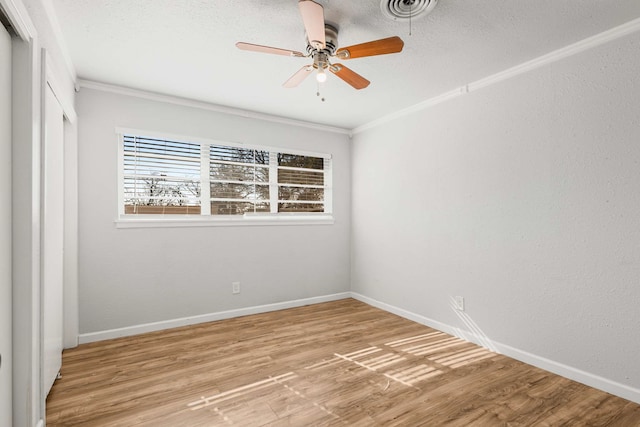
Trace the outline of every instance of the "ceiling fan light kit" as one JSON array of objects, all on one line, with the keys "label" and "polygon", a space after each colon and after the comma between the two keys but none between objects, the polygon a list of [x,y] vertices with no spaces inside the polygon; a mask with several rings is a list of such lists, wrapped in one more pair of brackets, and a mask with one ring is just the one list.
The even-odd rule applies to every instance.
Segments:
[{"label": "ceiling fan light kit", "polygon": [[[316,80],[321,83],[327,79],[326,69],[354,88],[359,90],[367,87],[370,83],[369,81],[344,65],[330,62],[330,58],[336,58],[344,60],[401,52],[405,43],[396,36],[345,47],[338,48],[338,29],[332,25],[325,23],[323,6],[312,0],[299,0],[298,4],[306,33],[306,55],[296,51],[242,42],[235,43],[237,47],[242,50],[296,57],[310,57],[314,62],[304,66],[299,70],[282,85],[286,88],[292,88],[297,86],[316,69]],[[405,0],[413,2],[422,0]],[[430,0],[433,4],[437,0]]]}]

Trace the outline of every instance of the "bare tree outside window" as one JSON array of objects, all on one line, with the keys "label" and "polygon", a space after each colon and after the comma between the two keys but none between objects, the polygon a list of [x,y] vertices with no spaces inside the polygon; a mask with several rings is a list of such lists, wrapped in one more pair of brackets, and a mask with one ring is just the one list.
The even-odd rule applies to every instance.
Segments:
[{"label": "bare tree outside window", "polygon": [[132,214],[200,214],[200,144],[189,143],[131,136],[124,136],[124,197],[125,213]]},{"label": "bare tree outside window", "polygon": [[218,146],[211,145],[210,150],[210,179],[211,209],[212,215],[238,215],[250,212],[270,212],[269,163],[269,152],[245,148]]},{"label": "bare tree outside window", "polygon": [[278,212],[324,212],[324,206],[322,203],[324,200],[324,159],[315,157],[281,153],[278,153],[278,197],[279,201],[278,208]]}]

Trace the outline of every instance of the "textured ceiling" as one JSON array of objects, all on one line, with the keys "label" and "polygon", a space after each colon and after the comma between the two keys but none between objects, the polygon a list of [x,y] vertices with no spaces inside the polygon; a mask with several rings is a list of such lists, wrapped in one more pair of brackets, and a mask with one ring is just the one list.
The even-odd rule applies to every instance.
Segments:
[{"label": "textured ceiling", "polygon": [[281,85],[310,59],[241,51],[234,46],[240,41],[301,51],[305,49],[304,31],[296,0],[52,0],[54,7],[79,78],[165,94],[226,106],[350,129],[627,22],[640,17],[640,0],[440,0],[429,15],[412,21],[410,34],[409,21],[393,21],[381,12],[379,0],[316,0],[325,7],[325,20],[339,28],[338,45],[345,46],[398,35],[405,41],[404,52],[397,54],[355,59],[343,63],[372,82],[368,88],[357,91],[331,74],[321,89],[324,102],[316,96],[317,84],[312,76],[295,89],[285,89]]}]

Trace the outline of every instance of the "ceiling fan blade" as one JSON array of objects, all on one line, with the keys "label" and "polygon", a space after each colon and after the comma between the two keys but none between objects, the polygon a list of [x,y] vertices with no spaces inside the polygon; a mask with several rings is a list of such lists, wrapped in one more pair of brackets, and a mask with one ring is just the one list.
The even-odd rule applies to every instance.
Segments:
[{"label": "ceiling fan blade", "polygon": [[332,64],[329,68],[331,72],[356,89],[362,89],[367,87],[371,82],[343,65],[339,64]]},{"label": "ceiling fan blade", "polygon": [[392,37],[341,48],[336,52],[335,56],[341,59],[348,59],[387,54],[401,52],[405,43],[398,36]]},{"label": "ceiling fan blade", "polygon": [[310,45],[318,49],[323,49],[326,47],[324,14],[322,5],[319,4],[311,0],[299,0],[298,4],[306,32]]},{"label": "ceiling fan blade", "polygon": [[282,85],[286,88],[292,88],[297,86],[307,77],[311,74],[314,69],[312,65],[306,65],[299,70]]},{"label": "ceiling fan blade", "polygon": [[250,51],[288,56],[301,57],[306,56],[300,52],[290,50],[259,45],[241,42],[235,44],[239,49],[249,51]]}]

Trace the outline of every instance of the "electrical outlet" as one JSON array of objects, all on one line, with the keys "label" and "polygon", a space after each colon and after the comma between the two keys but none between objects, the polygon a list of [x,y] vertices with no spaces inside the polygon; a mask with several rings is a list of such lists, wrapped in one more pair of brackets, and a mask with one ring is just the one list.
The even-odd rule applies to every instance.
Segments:
[{"label": "electrical outlet", "polygon": [[455,295],[454,300],[455,307],[457,310],[464,311],[464,298],[461,296],[456,296]]},{"label": "electrical outlet", "polygon": [[235,294],[239,294],[240,292],[240,282],[232,282],[232,293]]}]

